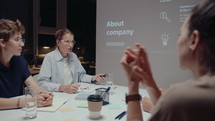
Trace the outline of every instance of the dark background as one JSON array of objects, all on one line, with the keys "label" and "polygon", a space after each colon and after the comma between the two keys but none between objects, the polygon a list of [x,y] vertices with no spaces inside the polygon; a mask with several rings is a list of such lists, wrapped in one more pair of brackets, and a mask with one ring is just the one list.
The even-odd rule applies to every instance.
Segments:
[{"label": "dark background", "polygon": [[[82,64],[86,70],[90,74],[95,74],[95,67],[92,68],[92,66],[95,66],[95,51],[96,29],[96,0],[67,0],[67,28],[74,32],[75,36],[76,43],[73,50],[81,60]],[[33,39],[33,0],[1,0],[0,3],[1,7],[0,8],[0,19],[10,19],[14,21],[18,19],[25,26],[26,32],[23,37],[26,41],[23,53],[22,54],[27,61],[30,66],[35,56],[33,48],[34,44]],[[47,17],[49,19],[43,19],[42,24],[52,26],[56,23],[56,20],[51,16],[57,13],[55,13],[56,0],[42,0],[43,4],[40,5],[41,9],[47,12],[41,13],[41,19],[42,16],[51,15]],[[38,46],[50,45],[53,46],[55,45],[54,35],[44,35],[40,34],[37,38],[48,40],[44,42],[38,41]]]}]

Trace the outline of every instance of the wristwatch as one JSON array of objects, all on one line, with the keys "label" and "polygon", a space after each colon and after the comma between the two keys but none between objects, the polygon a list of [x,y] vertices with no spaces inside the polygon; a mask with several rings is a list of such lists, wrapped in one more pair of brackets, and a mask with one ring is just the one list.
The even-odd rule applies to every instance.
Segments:
[{"label": "wristwatch", "polygon": [[141,95],[137,94],[131,95],[127,95],[127,93],[125,99],[126,97],[126,104],[130,101],[140,101],[142,99]]}]

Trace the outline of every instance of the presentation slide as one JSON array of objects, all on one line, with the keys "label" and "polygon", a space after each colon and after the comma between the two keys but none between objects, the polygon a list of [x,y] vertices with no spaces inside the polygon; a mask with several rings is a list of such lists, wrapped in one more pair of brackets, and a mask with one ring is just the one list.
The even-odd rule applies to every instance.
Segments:
[{"label": "presentation slide", "polygon": [[149,59],[154,77],[159,86],[159,87],[166,88],[173,84],[184,81],[190,78],[193,78],[191,72],[182,70],[180,69],[178,59],[176,48],[177,38],[178,40],[181,25],[182,25],[186,17],[192,9],[200,0],[97,0],[97,9],[96,52],[96,73],[113,73],[114,77],[114,83],[121,85],[127,85],[128,82],[125,75],[119,62],[121,58],[126,47],[130,47],[135,48],[134,45],[136,43],[141,43],[146,49],[148,53]]}]

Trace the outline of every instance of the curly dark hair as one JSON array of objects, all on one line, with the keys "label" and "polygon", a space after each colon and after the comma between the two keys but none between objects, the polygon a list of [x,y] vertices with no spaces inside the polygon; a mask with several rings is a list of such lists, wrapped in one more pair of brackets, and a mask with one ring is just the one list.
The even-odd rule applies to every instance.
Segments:
[{"label": "curly dark hair", "polygon": [[14,21],[7,19],[1,19],[0,22],[0,39],[3,39],[4,41],[8,41],[12,35],[16,33],[17,32],[21,32],[19,33],[23,34],[25,33],[25,29],[24,27],[19,20]]}]

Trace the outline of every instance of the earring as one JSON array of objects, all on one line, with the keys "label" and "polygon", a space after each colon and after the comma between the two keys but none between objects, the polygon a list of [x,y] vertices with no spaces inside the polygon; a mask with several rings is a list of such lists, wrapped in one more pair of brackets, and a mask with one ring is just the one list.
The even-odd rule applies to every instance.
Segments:
[{"label": "earring", "polygon": [[188,49],[190,50],[188,51],[193,51],[194,48],[191,46],[190,45]]}]

